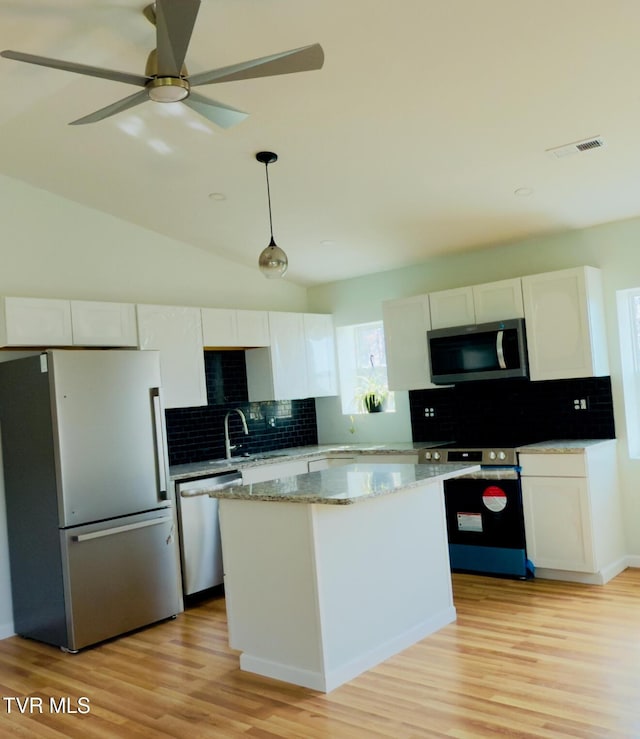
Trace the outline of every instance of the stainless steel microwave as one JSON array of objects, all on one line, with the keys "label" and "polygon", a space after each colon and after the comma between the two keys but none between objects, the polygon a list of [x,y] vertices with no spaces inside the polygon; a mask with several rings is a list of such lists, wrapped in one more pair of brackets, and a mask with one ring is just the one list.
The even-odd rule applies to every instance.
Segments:
[{"label": "stainless steel microwave", "polygon": [[455,384],[468,381],[510,378],[528,378],[527,348],[524,319],[518,318],[500,321],[430,330],[427,335],[431,372],[431,379],[434,384]]}]

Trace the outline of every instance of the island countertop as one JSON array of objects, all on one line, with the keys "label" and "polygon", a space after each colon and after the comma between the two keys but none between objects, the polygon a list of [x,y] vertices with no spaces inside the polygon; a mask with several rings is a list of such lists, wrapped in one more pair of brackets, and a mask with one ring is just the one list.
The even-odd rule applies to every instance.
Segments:
[{"label": "island countertop", "polygon": [[223,488],[199,489],[197,494],[208,494],[214,498],[253,501],[288,502],[311,504],[322,504],[347,505],[384,495],[392,494],[433,483],[479,470],[479,465],[459,464],[425,465],[403,464],[373,464],[358,463],[257,483]]}]

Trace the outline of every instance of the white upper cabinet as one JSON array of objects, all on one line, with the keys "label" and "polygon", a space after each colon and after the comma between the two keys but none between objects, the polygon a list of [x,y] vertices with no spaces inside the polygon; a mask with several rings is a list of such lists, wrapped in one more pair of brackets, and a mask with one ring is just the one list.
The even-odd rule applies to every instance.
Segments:
[{"label": "white upper cabinet", "polygon": [[45,347],[62,346],[87,346],[118,347],[137,346],[137,332],[134,305],[109,302],[13,297],[3,297],[0,303],[0,346],[24,346]]},{"label": "white upper cabinet", "polygon": [[318,318],[318,314],[308,314],[284,312],[269,312],[270,347],[247,350],[245,354],[249,397],[249,401],[288,400],[336,394],[335,346],[332,316]]},{"label": "white upper cabinet", "polygon": [[431,320],[431,327],[434,329],[474,324],[476,320],[472,287],[463,287],[430,293],[429,297]]},{"label": "white upper cabinet", "polygon": [[320,397],[337,395],[337,373],[334,329],[332,316],[328,314],[303,314],[307,379],[309,397]]},{"label": "white upper cabinet", "polygon": [[71,301],[71,314],[73,341],[74,345],[113,347],[137,347],[137,329],[135,308],[133,304],[91,301]]},{"label": "white upper cabinet", "polygon": [[433,329],[490,322],[523,317],[524,311],[521,278],[515,278],[430,293],[431,323]]},{"label": "white upper cabinet", "polygon": [[1,304],[2,315],[0,320],[1,346],[34,346],[38,347],[55,346],[69,346],[73,344],[70,300],[11,297],[2,297]]},{"label": "white upper cabinet", "polygon": [[524,309],[521,278],[510,279],[476,285],[472,286],[476,324],[524,317]]},{"label": "white upper cabinet", "polygon": [[579,267],[554,272],[522,277],[529,358],[531,380],[563,379],[607,375],[609,371],[605,332],[601,274],[599,269],[592,267]]},{"label": "white upper cabinet", "polygon": [[207,404],[201,314],[199,308],[153,305],[137,305],[139,345],[140,349],[150,349],[159,350],[164,403],[166,408],[201,406]]},{"label": "white upper cabinet", "polygon": [[431,383],[427,339],[427,331],[431,328],[429,295],[420,295],[413,297],[382,302],[382,308],[386,354],[388,386],[390,390],[409,390],[436,387]]},{"label": "white upper cabinet", "polygon": [[201,308],[204,347],[239,347],[237,348],[266,346],[270,345],[268,312],[264,311],[225,309]]}]

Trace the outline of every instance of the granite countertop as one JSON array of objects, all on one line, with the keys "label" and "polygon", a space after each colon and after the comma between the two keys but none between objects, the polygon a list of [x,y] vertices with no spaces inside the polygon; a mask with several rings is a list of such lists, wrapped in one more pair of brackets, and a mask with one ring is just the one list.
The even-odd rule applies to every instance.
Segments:
[{"label": "granite countertop", "polygon": [[351,444],[315,445],[300,447],[293,447],[255,454],[248,457],[237,456],[230,459],[216,459],[188,464],[170,466],[170,476],[173,481],[193,477],[204,476],[230,470],[240,470],[272,463],[319,458],[327,456],[347,456],[350,452],[361,454],[382,454],[415,453],[421,449],[437,445],[437,442],[397,442],[374,445],[370,443]]},{"label": "granite countertop", "polygon": [[375,497],[392,494],[459,476],[478,470],[479,465],[459,464],[425,465],[403,464],[374,464],[357,463],[324,470],[276,479],[271,481],[207,490],[205,486],[197,494],[209,494],[214,498],[224,499],[315,504],[352,504]]},{"label": "granite countertop", "polygon": [[614,439],[588,439],[586,440],[552,440],[518,447],[517,451],[521,453],[533,454],[540,453],[579,454],[589,447],[597,445],[611,443],[617,441]]}]

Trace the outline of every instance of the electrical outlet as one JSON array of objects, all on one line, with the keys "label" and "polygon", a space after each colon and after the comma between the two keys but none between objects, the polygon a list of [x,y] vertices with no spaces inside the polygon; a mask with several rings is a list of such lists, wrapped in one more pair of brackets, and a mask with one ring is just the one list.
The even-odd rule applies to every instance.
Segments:
[{"label": "electrical outlet", "polygon": [[276,418],[272,416],[267,418],[267,423],[269,427],[274,428],[276,427]]},{"label": "electrical outlet", "polygon": [[573,401],[575,411],[576,410],[587,410],[588,408],[587,398],[578,398]]},{"label": "electrical outlet", "polygon": [[424,412],[424,417],[426,418],[430,418],[435,417],[435,409],[432,407],[425,407]]}]

